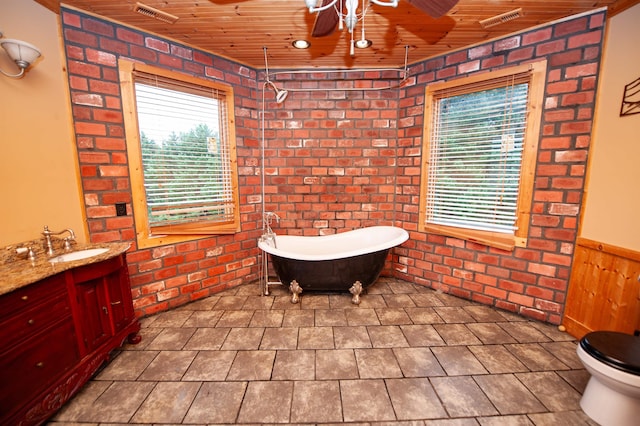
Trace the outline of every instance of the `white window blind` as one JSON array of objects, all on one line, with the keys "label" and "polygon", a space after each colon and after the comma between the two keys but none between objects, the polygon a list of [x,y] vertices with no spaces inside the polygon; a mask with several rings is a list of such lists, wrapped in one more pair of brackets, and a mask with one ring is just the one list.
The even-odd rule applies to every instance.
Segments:
[{"label": "white window blind", "polygon": [[428,181],[427,188],[426,217],[427,223],[486,231],[514,234],[517,215],[517,208],[523,146],[526,124],[529,84],[529,73],[522,73],[470,85],[450,88],[434,93]]},{"label": "white window blind", "polygon": [[227,125],[228,121],[224,92],[212,88],[136,71],[134,71],[134,84],[140,136],[145,191],[149,226],[161,233],[181,232],[178,225],[196,222],[219,223],[234,221],[234,198],[232,180],[232,168]]}]

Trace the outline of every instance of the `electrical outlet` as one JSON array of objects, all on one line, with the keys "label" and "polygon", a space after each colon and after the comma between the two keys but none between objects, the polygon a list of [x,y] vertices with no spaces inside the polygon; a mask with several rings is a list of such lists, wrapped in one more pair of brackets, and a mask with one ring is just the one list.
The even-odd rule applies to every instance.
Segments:
[{"label": "electrical outlet", "polygon": [[117,216],[126,216],[127,212],[126,205],[126,203],[115,203],[116,213]]}]

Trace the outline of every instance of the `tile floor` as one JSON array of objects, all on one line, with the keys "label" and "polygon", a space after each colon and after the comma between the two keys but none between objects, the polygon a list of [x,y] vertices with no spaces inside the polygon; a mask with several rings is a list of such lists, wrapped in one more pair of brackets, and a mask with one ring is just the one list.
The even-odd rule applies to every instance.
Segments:
[{"label": "tile floor", "polygon": [[380,278],[363,297],[360,306],[351,305],[349,294],[303,294],[299,304],[292,304],[284,286],[271,287],[271,296],[260,296],[257,284],[245,285],[171,311],[143,319],[142,343],[126,346],[80,392],[51,419],[49,425],[90,424],[221,424],[294,423],[298,424],[375,423],[423,425],[595,425],[581,412],[578,401],[589,377],[575,354],[576,341],[555,327],[390,278]]}]

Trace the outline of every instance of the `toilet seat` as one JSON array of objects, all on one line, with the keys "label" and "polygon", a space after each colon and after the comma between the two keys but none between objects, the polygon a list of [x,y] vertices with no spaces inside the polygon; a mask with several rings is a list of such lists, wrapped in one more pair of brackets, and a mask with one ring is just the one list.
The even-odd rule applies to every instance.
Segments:
[{"label": "toilet seat", "polygon": [[640,337],[619,332],[607,331],[596,331],[586,334],[580,341],[580,346],[584,351],[598,360],[612,367],[630,374],[640,376]]}]

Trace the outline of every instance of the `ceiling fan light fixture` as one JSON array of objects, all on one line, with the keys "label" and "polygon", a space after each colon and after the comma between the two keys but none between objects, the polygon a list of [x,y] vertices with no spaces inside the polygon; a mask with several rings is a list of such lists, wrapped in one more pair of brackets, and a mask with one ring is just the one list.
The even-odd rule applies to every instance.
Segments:
[{"label": "ceiling fan light fixture", "polygon": [[312,44],[308,41],[303,39],[297,39],[299,40],[295,40],[292,42],[292,46],[297,49],[308,49],[311,45]]}]

